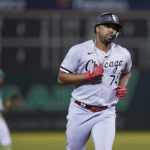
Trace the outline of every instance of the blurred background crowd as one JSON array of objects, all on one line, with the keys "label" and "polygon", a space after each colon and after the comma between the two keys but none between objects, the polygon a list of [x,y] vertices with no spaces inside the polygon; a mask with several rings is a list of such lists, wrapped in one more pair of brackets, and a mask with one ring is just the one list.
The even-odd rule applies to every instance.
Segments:
[{"label": "blurred background crowd", "polygon": [[21,92],[24,98],[24,102],[21,106],[10,111],[5,117],[9,127],[12,131],[35,130],[64,130],[66,121],[65,117],[69,103],[70,94],[73,88],[72,86],[61,86],[57,84],[57,76],[60,64],[68,50],[71,46],[89,39],[95,38],[94,29],[95,20],[100,13],[109,11],[118,15],[123,26],[119,36],[116,42],[129,49],[132,55],[133,62],[132,77],[128,87],[128,95],[126,99],[121,101],[117,104],[118,117],[117,118],[117,129],[124,130],[150,130],[150,121],[149,117],[150,113],[150,93],[149,89],[150,83],[150,7],[150,1],[146,0],[78,0],[0,0],[0,67],[5,71],[5,84],[1,87],[3,99],[4,102],[10,94],[17,92]]}]

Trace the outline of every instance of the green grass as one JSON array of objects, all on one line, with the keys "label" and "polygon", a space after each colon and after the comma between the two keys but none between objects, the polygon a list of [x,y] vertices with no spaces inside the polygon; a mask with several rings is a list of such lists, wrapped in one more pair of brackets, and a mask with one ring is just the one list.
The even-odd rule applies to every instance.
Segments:
[{"label": "green grass", "polygon": [[[13,150],[65,150],[65,140],[66,142],[65,136],[65,132],[12,132],[11,135],[13,143]],[[150,150],[150,132],[118,132],[117,131],[116,136],[114,143],[113,150]],[[91,138],[88,143],[87,148],[86,150],[94,150],[94,148]]]},{"label": "green grass", "polygon": [[144,132],[120,132],[116,134],[116,138],[115,138],[113,150],[150,150],[150,132],[146,132],[146,131]]}]

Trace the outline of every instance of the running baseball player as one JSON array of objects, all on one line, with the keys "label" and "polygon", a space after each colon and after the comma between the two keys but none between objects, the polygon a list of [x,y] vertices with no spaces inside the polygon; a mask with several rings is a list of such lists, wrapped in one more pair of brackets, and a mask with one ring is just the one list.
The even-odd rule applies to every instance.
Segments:
[{"label": "running baseball player", "polygon": [[[11,147],[11,142],[12,144],[11,140],[10,133],[7,125],[6,122],[3,117],[2,113],[6,111],[4,110],[6,110],[8,105],[5,105],[4,107],[2,100],[2,94],[0,91],[0,145],[2,146],[2,150],[12,150]],[[1,86],[4,81],[4,76],[5,76],[3,71],[4,70],[0,69],[0,84]]]},{"label": "running baseball player", "polygon": [[112,147],[115,135],[115,122],[116,116],[115,105],[119,99],[124,99],[127,94],[126,88],[130,79],[132,62],[130,53],[127,49],[119,45],[114,43],[113,40],[116,39],[120,29],[122,27],[117,16],[114,14],[108,12],[100,15],[97,19],[95,24],[94,31],[96,35],[96,38],[74,46],[69,50],[60,67],[58,78],[58,83],[62,85],[73,84],[75,88],[73,90],[70,104],[67,117],[66,133],[67,141],[66,146],[66,150],[85,150],[86,146],[88,140],[90,135],[91,135],[96,150],[112,150]]}]

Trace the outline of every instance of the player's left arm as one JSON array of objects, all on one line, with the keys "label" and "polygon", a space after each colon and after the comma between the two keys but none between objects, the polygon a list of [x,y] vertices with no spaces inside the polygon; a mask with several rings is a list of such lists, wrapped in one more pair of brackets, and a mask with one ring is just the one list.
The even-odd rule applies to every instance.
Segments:
[{"label": "player's left arm", "polygon": [[117,99],[121,99],[120,100],[125,98],[127,94],[127,89],[126,88],[130,79],[131,75],[131,71],[130,71],[126,74],[121,75],[118,86],[116,90],[116,96],[119,98]]},{"label": "player's left arm", "polygon": [[120,86],[127,87],[129,81],[131,76],[131,71],[132,63],[131,54],[128,52],[126,56],[126,62],[125,67],[122,71],[122,73],[119,80],[119,84],[118,85]]},{"label": "player's left arm", "polygon": [[119,84],[117,85],[127,87],[129,81],[131,76],[131,71],[130,71],[126,74],[122,74],[120,77]]},{"label": "player's left arm", "polygon": [[124,99],[126,97],[127,93],[127,89],[126,88],[130,79],[131,75],[131,70],[132,62],[130,53],[127,54],[129,54],[127,58],[125,67],[120,77],[118,86],[116,92],[117,97],[120,99]]}]

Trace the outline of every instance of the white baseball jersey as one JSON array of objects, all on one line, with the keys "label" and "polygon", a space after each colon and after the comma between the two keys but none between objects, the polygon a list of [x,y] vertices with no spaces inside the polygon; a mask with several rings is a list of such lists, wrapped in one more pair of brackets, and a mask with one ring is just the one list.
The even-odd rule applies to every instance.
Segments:
[{"label": "white baseball jersey", "polygon": [[118,99],[116,96],[116,89],[118,85],[119,79],[121,74],[125,74],[129,72],[131,68],[132,65],[131,56],[128,50],[114,43],[113,42],[111,47],[107,53],[97,48],[96,49],[98,56],[96,54],[94,50],[95,45],[93,40],[90,40],[83,43],[73,46],[68,52],[61,65],[60,70],[65,72],[68,73],[72,73],[76,74],[85,73],[86,71],[91,70],[93,66],[98,65],[98,59],[103,63],[104,73],[104,75],[100,78],[102,79],[95,79],[83,81],[80,82],[75,84],[75,88],[72,93],[72,96],[74,99],[87,104],[93,105],[106,106],[117,103]]}]

